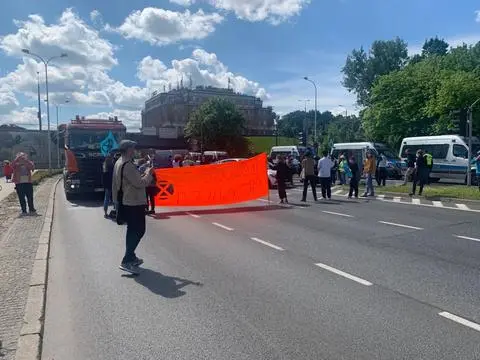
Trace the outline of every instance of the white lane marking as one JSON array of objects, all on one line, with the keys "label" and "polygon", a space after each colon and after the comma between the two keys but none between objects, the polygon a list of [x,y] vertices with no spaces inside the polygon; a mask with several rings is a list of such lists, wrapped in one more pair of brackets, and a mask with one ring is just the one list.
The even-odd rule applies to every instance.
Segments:
[{"label": "white lane marking", "polygon": [[385,197],[386,196],[382,194],[380,195],[375,196],[379,199],[384,199]]},{"label": "white lane marking", "polygon": [[338,195],[344,192],[342,191],[344,190],[337,190],[332,194],[334,195]]},{"label": "white lane marking", "polygon": [[464,236],[458,235],[452,235],[455,237],[462,239],[474,241],[480,242],[480,239],[471,237]]},{"label": "white lane marking", "polygon": [[351,215],[334,212],[328,211],[322,211],[324,213],[338,216],[352,218],[354,217]]},{"label": "white lane marking", "polygon": [[284,249],[280,247],[275,245],[268,242],[255,237],[251,237],[250,239],[254,241],[269,247],[279,251],[284,251]]},{"label": "white lane marking", "polygon": [[401,202],[401,197],[394,197],[393,200],[393,202]]},{"label": "white lane marking", "polygon": [[444,207],[442,202],[440,201],[432,201],[433,206],[436,207]]},{"label": "white lane marking", "polygon": [[[432,204],[424,204],[422,203],[414,206],[432,207],[436,207],[442,209],[448,210],[465,211],[475,213],[480,213],[480,210],[469,209],[467,210],[461,209],[457,207],[453,207],[445,206],[440,202],[437,203],[440,203],[436,206]],[[402,201],[398,203],[404,205],[412,205],[411,201],[405,202],[407,201]],[[384,199],[378,199],[384,202],[390,203],[394,202],[392,200]]]},{"label": "white lane marking", "polygon": [[389,225],[399,227],[411,229],[418,230],[423,230],[423,228],[407,225],[395,223],[382,221],[380,221],[378,222],[387,225]]},{"label": "white lane marking", "polygon": [[370,286],[374,285],[372,283],[368,281],[355,276],[342,271],[324,264],[320,263],[316,263],[315,265],[319,267],[334,273],[341,276],[349,279],[366,286]]},{"label": "white lane marking", "polygon": [[464,210],[470,210],[470,209],[467,205],[463,204],[455,204],[459,209]]},{"label": "white lane marking", "polygon": [[186,214],[194,218],[200,218],[200,216],[196,214],[190,212],[186,212]]},{"label": "white lane marking", "polygon": [[455,315],[448,312],[440,312],[438,315],[470,328],[472,329],[480,332],[480,325],[471,321],[465,319]]},{"label": "white lane marking", "polygon": [[256,199],[259,201],[266,202],[270,203],[271,201],[272,200],[264,199]]},{"label": "white lane marking", "polygon": [[412,203],[417,205],[420,204],[421,204],[421,200],[419,199],[411,199],[411,201]]},{"label": "white lane marking", "polygon": [[229,231],[233,231],[235,229],[226,226],[219,223],[213,222],[212,224],[225,230]]}]

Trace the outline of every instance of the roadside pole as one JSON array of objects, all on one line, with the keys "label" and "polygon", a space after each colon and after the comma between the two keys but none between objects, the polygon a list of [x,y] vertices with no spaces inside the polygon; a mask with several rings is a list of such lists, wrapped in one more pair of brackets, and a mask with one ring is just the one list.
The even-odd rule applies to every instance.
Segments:
[{"label": "roadside pole", "polygon": [[467,186],[471,186],[471,163],[473,155],[472,150],[473,125],[473,109],[476,104],[480,101],[480,98],[479,98],[471,104],[468,108],[467,116],[468,130],[468,155],[467,176]]}]

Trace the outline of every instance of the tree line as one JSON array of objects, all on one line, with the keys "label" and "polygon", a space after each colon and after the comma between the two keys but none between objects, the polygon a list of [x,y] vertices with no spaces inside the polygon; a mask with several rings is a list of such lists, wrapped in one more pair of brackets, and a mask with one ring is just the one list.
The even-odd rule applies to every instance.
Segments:
[{"label": "tree line", "polygon": [[[363,48],[353,50],[348,56],[343,70],[343,85],[357,96],[357,104],[361,106],[360,119],[363,130],[367,139],[385,142],[397,149],[402,138],[409,136],[452,134],[464,133],[465,128],[466,112],[462,111],[471,105],[480,95],[480,42],[475,45],[463,45],[452,47],[444,40],[437,37],[426,40],[420,53],[409,57],[407,43],[399,38],[386,41],[375,41],[367,53]],[[474,113],[473,126],[474,135],[480,135],[480,106]]]}]

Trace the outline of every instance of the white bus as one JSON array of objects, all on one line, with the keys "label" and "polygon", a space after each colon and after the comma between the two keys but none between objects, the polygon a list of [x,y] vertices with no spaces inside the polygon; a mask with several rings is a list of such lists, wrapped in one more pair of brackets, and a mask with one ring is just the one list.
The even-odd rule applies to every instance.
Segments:
[{"label": "white bus", "polygon": [[[441,179],[461,181],[466,183],[467,173],[467,169],[470,169],[468,157],[468,150],[467,139],[457,135],[442,135],[438,136],[433,136],[411,137],[403,139],[400,149],[399,155],[403,162],[403,167],[406,167],[406,149],[408,149],[414,154],[420,149],[431,154],[433,158],[433,168],[429,178],[437,181]],[[472,143],[473,156],[480,148],[480,140],[474,136]]]}]

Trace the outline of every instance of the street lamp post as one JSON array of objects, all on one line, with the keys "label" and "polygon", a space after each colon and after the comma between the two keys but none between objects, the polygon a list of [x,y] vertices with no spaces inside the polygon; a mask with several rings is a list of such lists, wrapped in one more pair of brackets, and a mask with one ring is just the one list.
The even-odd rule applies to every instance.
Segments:
[{"label": "street lamp post", "polygon": [[341,105],[337,105],[340,107],[345,109],[345,117],[348,117],[348,112],[347,108],[343,105],[339,104]]},{"label": "street lamp post", "polygon": [[52,166],[51,161],[51,145],[50,124],[49,101],[48,76],[48,64],[54,59],[67,57],[67,53],[63,53],[59,56],[55,56],[51,57],[46,60],[41,56],[31,52],[29,49],[22,49],[22,52],[33,57],[42,61],[45,67],[46,94],[47,110],[47,133],[48,139],[47,143],[48,149],[48,160],[49,174],[51,174],[51,170]]},{"label": "street lamp post", "polygon": [[315,138],[314,142],[317,142],[318,138],[317,140],[317,87],[315,82],[307,77],[304,77],[304,81],[305,80],[313,84],[315,91],[315,105],[314,124],[314,138]]},{"label": "street lamp post", "polygon": [[468,108],[468,123],[469,127],[468,140],[468,156],[467,177],[467,186],[471,186],[471,176],[470,163],[473,155],[472,152],[472,147],[473,125],[473,109],[476,104],[480,101],[480,98],[475,101]]},{"label": "street lamp post", "polygon": [[[299,102],[304,102],[304,108],[305,114],[303,124],[303,131],[304,137],[307,141],[305,142],[308,142],[308,136],[307,117],[307,103],[311,101],[308,99],[300,99]],[[315,140],[314,141],[315,143]]]}]

